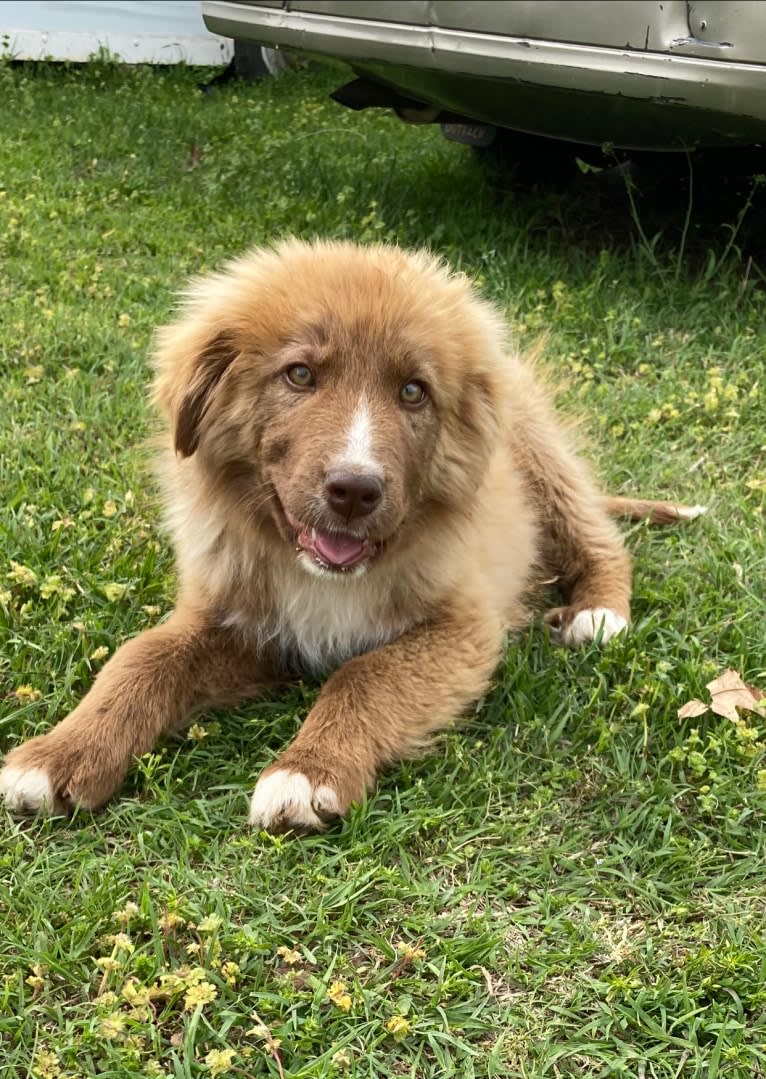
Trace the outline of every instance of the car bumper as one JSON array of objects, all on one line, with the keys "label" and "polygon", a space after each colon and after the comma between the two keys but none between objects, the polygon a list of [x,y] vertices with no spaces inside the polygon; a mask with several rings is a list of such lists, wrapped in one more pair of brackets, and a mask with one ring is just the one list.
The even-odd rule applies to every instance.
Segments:
[{"label": "car bumper", "polygon": [[702,144],[719,145],[766,142],[766,65],[518,37],[286,9],[272,4],[248,4],[207,0],[202,6],[207,28],[225,36],[240,37],[345,61],[357,72],[422,100],[474,119],[529,132],[597,144],[607,141],[626,147],[676,149]]}]

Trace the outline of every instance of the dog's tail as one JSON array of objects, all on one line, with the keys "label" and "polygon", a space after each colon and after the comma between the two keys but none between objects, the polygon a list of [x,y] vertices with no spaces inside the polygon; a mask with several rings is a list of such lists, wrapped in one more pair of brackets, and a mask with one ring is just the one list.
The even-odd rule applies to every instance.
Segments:
[{"label": "dog's tail", "polygon": [[603,509],[611,516],[618,517],[625,517],[636,521],[647,520],[654,524],[661,525],[668,525],[692,520],[707,512],[707,507],[701,505],[687,506],[669,502],[606,496],[602,500]]}]

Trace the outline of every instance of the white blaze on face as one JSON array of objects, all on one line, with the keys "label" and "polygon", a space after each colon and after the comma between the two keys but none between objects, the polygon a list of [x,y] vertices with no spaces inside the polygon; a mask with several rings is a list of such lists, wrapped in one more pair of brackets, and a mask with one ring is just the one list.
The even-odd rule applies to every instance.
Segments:
[{"label": "white blaze on face", "polygon": [[362,395],[357,404],[347,433],[345,445],[338,457],[336,465],[361,473],[380,473],[380,467],[374,455],[373,444],[373,427],[371,414],[366,397]]}]

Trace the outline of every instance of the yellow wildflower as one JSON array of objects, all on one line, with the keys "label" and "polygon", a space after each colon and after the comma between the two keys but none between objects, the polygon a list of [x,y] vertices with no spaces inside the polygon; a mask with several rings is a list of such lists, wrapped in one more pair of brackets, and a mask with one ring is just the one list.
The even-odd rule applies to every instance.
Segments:
[{"label": "yellow wildflower", "polygon": [[197,926],[198,931],[202,933],[212,933],[217,931],[221,925],[223,920],[218,914],[210,914],[200,921]]},{"label": "yellow wildflower", "polygon": [[194,723],[187,729],[187,738],[198,743],[203,741],[207,737],[209,732],[205,728],[205,727],[198,723]]},{"label": "yellow wildflower", "polygon": [[52,1051],[45,1049],[38,1049],[35,1055],[32,1069],[32,1073],[36,1079],[58,1079],[62,1074],[61,1069],[57,1055]]},{"label": "yellow wildflower", "polygon": [[298,951],[285,946],[281,946],[276,950],[276,954],[281,957],[284,963],[289,966],[293,966],[300,962],[302,957]]},{"label": "yellow wildflower", "polygon": [[42,695],[41,691],[27,684],[25,684],[16,688],[13,692],[13,695],[19,702],[34,701],[41,699]]},{"label": "yellow wildflower", "polygon": [[64,584],[60,575],[48,575],[39,587],[40,595],[45,599],[58,595],[66,601],[72,598],[75,593],[73,588]]},{"label": "yellow wildflower", "polygon": [[185,986],[193,986],[206,979],[206,972],[201,966],[189,967],[185,966],[179,967],[177,973],[181,978]]},{"label": "yellow wildflower", "polygon": [[348,1070],[351,1066],[352,1061],[351,1056],[348,1050],[344,1048],[339,1050],[334,1053],[331,1059],[333,1064],[340,1070]]},{"label": "yellow wildflower", "polygon": [[123,597],[127,590],[127,585],[116,582],[112,582],[102,586],[102,591],[108,600],[113,602]]},{"label": "yellow wildflower", "polygon": [[125,1027],[125,1018],[118,1011],[102,1018],[98,1031],[101,1037],[111,1040],[117,1039],[123,1034]]},{"label": "yellow wildflower", "polygon": [[124,1000],[132,1007],[142,1007],[148,1005],[151,999],[151,993],[148,987],[138,982],[134,977],[126,981],[122,988],[121,993]]},{"label": "yellow wildflower", "polygon": [[204,1061],[212,1076],[216,1076],[224,1072],[229,1070],[236,1055],[233,1049],[228,1048],[221,1050],[212,1050],[205,1056]]},{"label": "yellow wildflower", "polygon": [[421,959],[426,957],[426,952],[423,948],[416,944],[414,945],[405,941],[401,941],[396,944],[396,949],[403,958],[410,961]]},{"label": "yellow wildflower", "polygon": [[104,502],[102,511],[103,515],[108,518],[111,518],[115,516],[117,512],[117,504],[112,500],[108,500]]},{"label": "yellow wildflower", "polygon": [[162,973],[157,983],[150,988],[150,1000],[165,999],[176,995],[182,991],[185,987],[183,980],[173,973]]},{"label": "yellow wildflower", "polygon": [[174,911],[167,911],[158,921],[159,928],[164,932],[169,932],[176,928],[185,925],[185,919]]},{"label": "yellow wildflower", "polygon": [[139,908],[135,902],[128,901],[122,909],[114,913],[115,920],[121,925],[127,925],[132,918],[136,917],[139,913]]},{"label": "yellow wildflower", "polygon": [[203,980],[192,986],[186,991],[184,998],[184,1010],[189,1011],[198,1006],[202,1006],[215,1000],[218,994],[214,985],[207,981]]},{"label": "yellow wildflower", "polygon": [[221,966],[221,973],[227,984],[232,988],[236,987],[237,978],[241,971],[239,966],[236,962],[228,961]]},{"label": "yellow wildflower", "polygon": [[25,979],[26,984],[30,986],[35,994],[41,991],[45,985],[45,968],[39,964],[35,964],[30,967],[32,973]]},{"label": "yellow wildflower", "polygon": [[37,576],[35,572],[28,567],[11,559],[11,570],[7,573],[6,577],[15,583],[25,586],[30,587],[37,583]]},{"label": "yellow wildflower", "polygon": [[411,1024],[404,1016],[398,1015],[394,1015],[385,1023],[385,1028],[392,1036],[397,1041],[403,1041],[411,1031]]},{"label": "yellow wildflower", "polygon": [[109,649],[105,646],[99,646],[90,654],[89,659],[92,661],[100,661],[109,655]]},{"label": "yellow wildflower", "polygon": [[103,956],[96,959],[95,962],[96,966],[105,972],[119,970],[122,964],[119,960],[112,956]]},{"label": "yellow wildflower", "polygon": [[130,954],[135,951],[135,946],[126,933],[122,932],[112,935],[107,938],[107,942],[112,944],[113,948],[116,950],[125,950]]},{"label": "yellow wildflower", "polygon": [[339,1008],[344,1011],[349,1011],[352,1004],[352,999],[347,990],[345,983],[339,980],[331,983],[327,991],[327,998]]}]

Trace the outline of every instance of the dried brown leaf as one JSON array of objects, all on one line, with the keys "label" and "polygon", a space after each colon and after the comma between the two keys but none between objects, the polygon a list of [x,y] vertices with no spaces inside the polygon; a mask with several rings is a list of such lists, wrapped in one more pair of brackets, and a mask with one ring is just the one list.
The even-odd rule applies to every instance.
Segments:
[{"label": "dried brown leaf", "polygon": [[708,711],[710,706],[698,699],[694,699],[689,701],[676,711],[679,719],[693,718],[701,715]]},{"label": "dried brown leaf", "polygon": [[728,669],[718,677],[706,685],[711,695],[711,704],[706,704],[697,698],[687,702],[676,711],[679,719],[695,718],[709,710],[734,722],[740,719],[738,709],[755,713],[762,717],[766,716],[764,705],[766,693],[753,686],[747,686],[734,669]]},{"label": "dried brown leaf", "polygon": [[710,707],[713,712],[736,723],[740,718],[737,709],[755,713],[761,717],[766,716],[766,709],[759,703],[764,694],[756,695],[743,681],[736,671],[729,669],[706,685],[712,699]]}]

